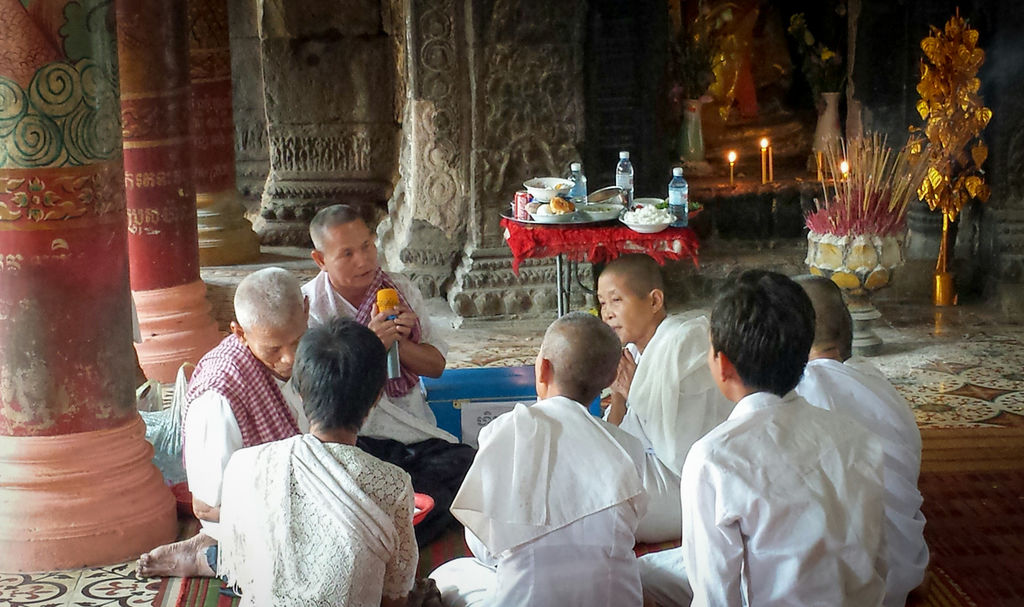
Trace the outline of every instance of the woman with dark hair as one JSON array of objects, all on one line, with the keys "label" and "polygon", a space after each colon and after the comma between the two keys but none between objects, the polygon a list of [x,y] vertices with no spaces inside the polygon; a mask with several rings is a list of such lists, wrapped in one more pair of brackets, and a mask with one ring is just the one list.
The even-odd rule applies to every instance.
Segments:
[{"label": "woman with dark hair", "polygon": [[238,451],[225,470],[225,497],[221,511],[222,533],[218,571],[243,590],[242,605],[404,605],[414,584],[418,556],[412,523],[414,496],[409,475],[355,447],[358,431],[382,393],[386,378],[386,354],[382,343],[371,330],[349,319],[336,319],[308,331],[299,343],[292,375],[310,423],[310,434]]}]

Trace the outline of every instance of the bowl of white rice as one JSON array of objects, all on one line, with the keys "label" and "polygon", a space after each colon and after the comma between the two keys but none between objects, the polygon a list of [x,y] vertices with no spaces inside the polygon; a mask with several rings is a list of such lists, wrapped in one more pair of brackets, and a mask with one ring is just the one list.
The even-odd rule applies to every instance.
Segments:
[{"label": "bowl of white rice", "polygon": [[620,216],[620,221],[637,233],[656,233],[666,229],[675,218],[667,209],[660,209],[654,204],[643,204],[638,206],[633,210],[624,210]]}]

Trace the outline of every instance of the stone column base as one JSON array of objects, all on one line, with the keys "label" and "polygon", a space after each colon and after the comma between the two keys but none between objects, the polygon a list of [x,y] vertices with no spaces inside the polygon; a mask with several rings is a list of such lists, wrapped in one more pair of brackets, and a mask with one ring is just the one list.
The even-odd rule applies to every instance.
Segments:
[{"label": "stone column base", "polygon": [[222,337],[211,315],[211,305],[206,298],[206,285],[200,280],[183,285],[164,289],[133,292],[143,342],[136,345],[140,365],[147,378],[166,383],[173,382],[178,368],[185,362],[197,363],[203,355],[218,344]]},{"label": "stone column base", "polygon": [[199,241],[199,258],[201,266],[233,265],[255,261],[259,255],[259,240],[250,223],[244,216],[242,206],[235,191],[231,190],[214,194],[197,194],[198,235]]},{"label": "stone column base", "polygon": [[[551,258],[523,260],[517,276],[511,269],[512,254],[506,249],[478,249],[465,256],[456,273],[455,284],[448,294],[448,301],[453,311],[464,317],[533,317],[550,315],[554,320],[557,308],[555,259]],[[578,277],[574,276],[570,308],[574,310],[591,305],[591,299],[585,295],[576,278],[589,287],[593,284],[593,276],[590,264],[580,264]]]},{"label": "stone column base", "polygon": [[153,449],[144,439],[145,425],[137,414],[128,423],[112,429],[55,436],[29,437],[0,436],[0,572],[37,572],[105,565],[122,562],[175,539],[177,532],[175,500],[152,461]]}]

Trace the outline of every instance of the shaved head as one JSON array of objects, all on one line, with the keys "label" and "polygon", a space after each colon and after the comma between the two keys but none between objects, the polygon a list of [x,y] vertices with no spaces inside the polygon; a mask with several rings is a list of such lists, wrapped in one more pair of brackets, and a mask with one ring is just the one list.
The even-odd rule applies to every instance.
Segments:
[{"label": "shaved head", "polygon": [[257,327],[268,329],[274,329],[287,327],[297,322],[305,323],[305,306],[300,284],[296,277],[283,268],[272,267],[259,270],[248,275],[239,284],[234,296],[235,319],[244,331],[250,331]]},{"label": "shaved head", "polygon": [[623,278],[626,286],[633,294],[639,297],[645,297],[653,290],[657,289],[664,292],[664,282],[660,268],[656,261],[646,255],[633,254],[621,256],[609,263],[603,270],[601,274],[611,273]]},{"label": "shaved head", "polygon": [[600,394],[601,390],[611,384],[614,379],[621,354],[621,345],[619,339],[611,328],[595,316],[582,312],[575,312],[566,315],[553,322],[548,328],[540,348],[540,357],[549,360],[553,366],[554,382],[563,390],[564,395],[586,405]]},{"label": "shaved head", "polygon": [[811,300],[815,313],[815,333],[812,351],[821,352],[833,349],[837,351],[841,361],[848,359],[852,354],[852,319],[843,299],[841,290],[832,280],[823,277],[811,275],[802,275],[794,278]]},{"label": "shaved head", "polygon": [[356,207],[345,204],[334,204],[321,209],[311,221],[309,229],[311,239],[315,249],[322,251],[324,247],[325,235],[328,230],[336,226],[350,223],[357,220],[366,223]]}]

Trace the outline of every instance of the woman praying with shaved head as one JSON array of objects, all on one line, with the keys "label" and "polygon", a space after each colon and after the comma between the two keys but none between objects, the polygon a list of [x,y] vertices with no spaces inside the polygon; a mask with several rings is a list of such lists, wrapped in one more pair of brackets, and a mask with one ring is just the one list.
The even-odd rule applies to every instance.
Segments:
[{"label": "woman praying with shaved head", "polygon": [[691,444],[727,417],[732,407],[716,388],[708,368],[707,360],[709,324],[705,316],[694,314],[672,317],[666,314],[663,280],[657,263],[646,255],[622,256],[610,263],[599,276],[598,291],[602,319],[615,331],[623,347],[606,419],[639,439],[646,449],[643,481],[650,498],[648,512],[637,531],[637,539],[642,542],[660,542],[679,538],[681,532],[679,474]]},{"label": "woman praying with shaved head", "polygon": [[623,607],[640,605],[642,600],[637,560],[633,551],[636,527],[648,501],[639,476],[643,463],[643,450],[636,438],[589,414],[585,405],[613,380],[621,346],[613,332],[590,314],[576,313],[561,317],[548,328],[535,363],[538,402],[528,407],[520,404],[485,427],[480,434],[480,450],[452,506],[452,512],[466,527],[466,541],[476,558],[450,561],[432,573],[447,607],[500,605],[504,607],[553,606]]}]

